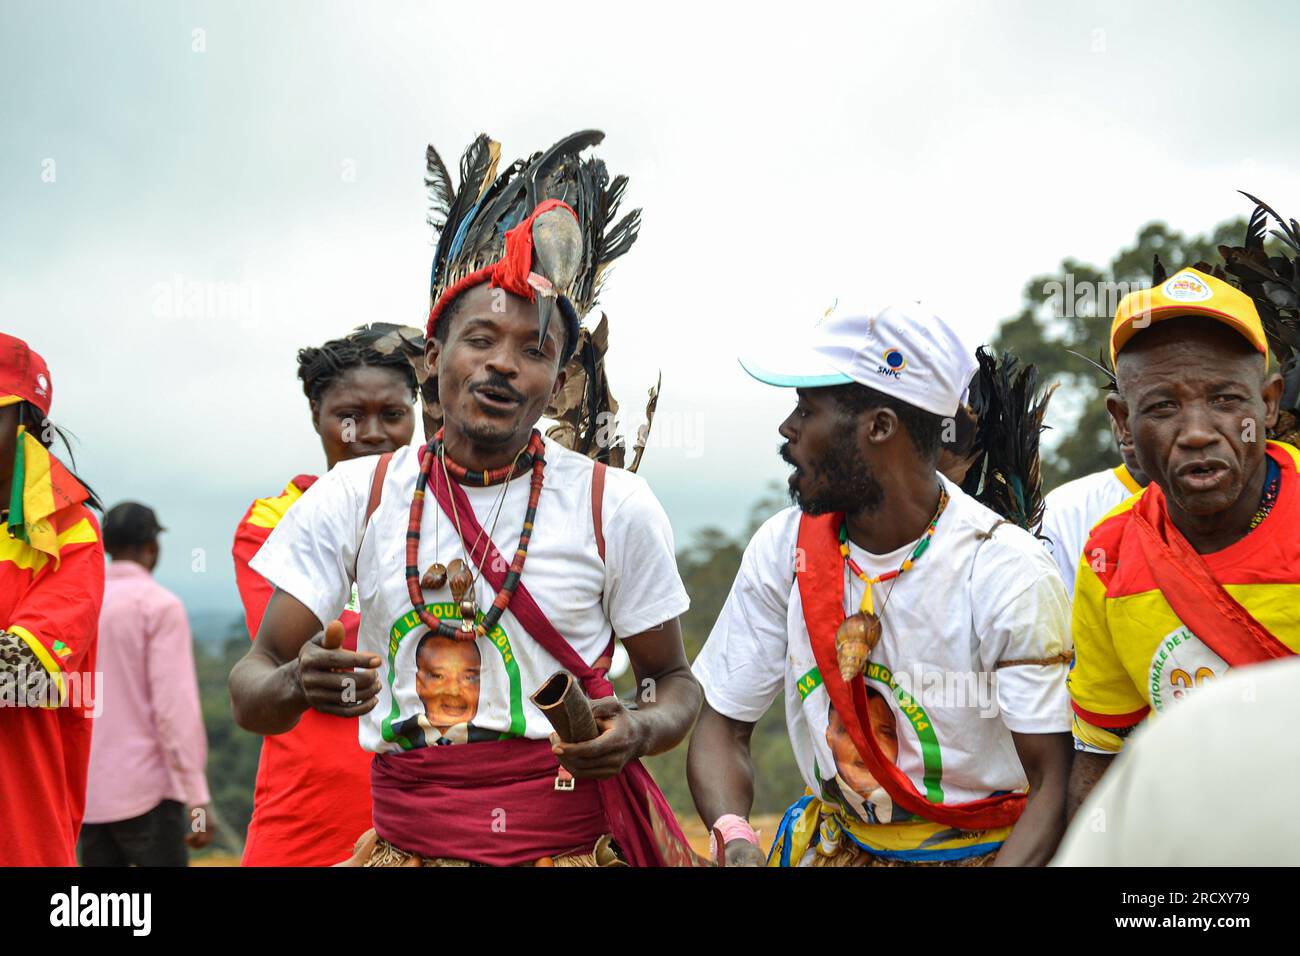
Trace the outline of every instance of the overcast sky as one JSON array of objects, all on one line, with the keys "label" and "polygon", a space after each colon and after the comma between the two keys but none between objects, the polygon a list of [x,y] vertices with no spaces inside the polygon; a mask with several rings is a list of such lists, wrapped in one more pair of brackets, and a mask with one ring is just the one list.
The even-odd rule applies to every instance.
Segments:
[{"label": "overcast sky", "polygon": [[642,469],[672,517],[679,545],[708,523],[736,531],[768,482],[784,480],[776,430],[793,396],[748,380],[735,361],[739,350],[815,321],[833,301],[906,293],[925,297],[977,344],[1018,307],[1023,282],[1069,255],[1103,264],[1151,218],[1194,232],[1250,209],[1233,190],[1244,187],[1289,212],[1300,206],[1294,67],[1300,24],[1295,4],[1090,3],[834,4],[296,3],[4,3],[0,46],[0,329],[25,338],[50,361],[55,389],[53,420],[74,430],[79,470],[110,504],[129,497],[154,505],[168,530],[159,577],[198,611],[238,606],[229,551],[234,526],[254,497],[276,493],[292,475],[324,468],[296,375],[295,352],[371,320],[424,325],[431,249],[422,181],[425,143],[437,145],[450,167],[478,131],[502,140],[504,159],[545,147],[575,128],[605,129],[604,159],[632,179],[627,202],[644,207],[642,237],[608,282],[612,386],[634,428],[647,386],[664,373],[656,436]]}]

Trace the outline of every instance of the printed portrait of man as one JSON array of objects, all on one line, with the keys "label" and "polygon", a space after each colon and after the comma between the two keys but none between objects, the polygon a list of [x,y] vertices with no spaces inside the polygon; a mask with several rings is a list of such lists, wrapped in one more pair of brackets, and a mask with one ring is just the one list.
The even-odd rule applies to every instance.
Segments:
[{"label": "printed portrait of man", "polygon": [[475,641],[460,641],[431,632],[422,638],[417,648],[417,660],[416,691],[424,705],[425,713],[419,724],[437,733],[427,733],[426,737],[437,737],[436,743],[464,742],[467,738],[467,726],[477,712],[480,687],[481,655]]},{"label": "printed portrait of man", "polygon": [[[873,775],[859,753],[838,713],[833,706],[829,708],[826,736],[836,767],[835,782],[848,807],[862,819],[885,823],[892,818],[892,802]],[[874,735],[883,755],[892,762],[897,761],[898,743],[895,717],[888,703],[879,693],[868,690],[868,708]]]}]

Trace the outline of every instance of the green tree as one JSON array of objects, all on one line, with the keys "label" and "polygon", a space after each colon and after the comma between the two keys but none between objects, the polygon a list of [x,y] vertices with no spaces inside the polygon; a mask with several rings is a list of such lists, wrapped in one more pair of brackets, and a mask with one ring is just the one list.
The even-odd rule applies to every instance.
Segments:
[{"label": "green tree", "polygon": [[1025,361],[1037,365],[1042,383],[1057,382],[1061,384],[1049,407],[1042,465],[1044,490],[1050,490],[1065,481],[1110,467],[1119,462],[1104,404],[1105,377],[1071,351],[1095,360],[1107,353],[1110,321],[1124,292],[1151,286],[1153,257],[1158,254],[1169,273],[1203,260],[1212,263],[1219,259],[1217,248],[1219,244],[1239,244],[1245,232],[1245,220],[1240,218],[1220,224],[1209,235],[1185,236],[1159,221],[1142,226],[1132,244],[1122,249],[1104,270],[1068,257],[1054,274],[1035,276],[1024,285],[1021,311],[1001,323],[992,343],[997,350],[1011,349]]},{"label": "green tree", "polygon": [[211,850],[195,854],[196,860],[209,853],[242,855],[245,834],[252,814],[254,785],[260,753],[262,738],[241,729],[234,723],[226,684],[233,665],[248,651],[249,641],[242,615],[233,616],[225,638],[220,644],[195,643],[195,656],[202,714],[208,737],[208,781],[219,827]]}]

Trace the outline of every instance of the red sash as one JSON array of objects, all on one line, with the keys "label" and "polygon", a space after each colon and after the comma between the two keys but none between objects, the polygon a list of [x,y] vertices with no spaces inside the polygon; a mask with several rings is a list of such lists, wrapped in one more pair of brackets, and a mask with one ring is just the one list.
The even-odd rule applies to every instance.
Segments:
[{"label": "red sash", "polygon": [[824,684],[833,705],[867,767],[897,805],[918,817],[960,829],[980,831],[1013,825],[1025,807],[1025,793],[1010,793],[962,803],[933,803],[924,796],[902,770],[882,753],[871,726],[864,679],[855,680],[851,688],[840,677],[835,646],[835,632],[846,617],[843,608],[844,572],[839,546],[838,530],[844,515],[801,516],[798,540],[799,553],[804,556],[805,568],[797,573],[798,586],[811,645]]},{"label": "red sash", "polygon": [[[611,834],[632,866],[665,866],[653,833],[647,800],[653,802],[661,815],[682,842],[686,842],[670,806],[650,774],[638,760],[632,760],[613,778],[595,782]],[[613,687],[606,675],[606,669],[590,667],[555,628],[520,580],[508,608],[540,646],[578,679],[585,693],[593,700],[612,695]],[[469,555],[496,590],[502,589],[510,562],[504,559],[478,523],[468,498],[459,484],[452,482],[449,490],[441,469],[434,468],[429,488],[446,515],[452,516],[452,498],[465,536],[479,542]],[[613,650],[614,639],[611,634],[610,645],[602,658],[608,659]]]},{"label": "red sash", "polygon": [[[1177,616],[1197,637],[1233,667],[1293,656],[1294,652],[1261,624],[1219,584],[1203,558],[1195,550],[1170,519],[1162,489],[1152,482],[1132,509],[1132,519],[1144,557],[1158,588]],[[1289,479],[1287,463],[1283,465],[1283,486]]]}]

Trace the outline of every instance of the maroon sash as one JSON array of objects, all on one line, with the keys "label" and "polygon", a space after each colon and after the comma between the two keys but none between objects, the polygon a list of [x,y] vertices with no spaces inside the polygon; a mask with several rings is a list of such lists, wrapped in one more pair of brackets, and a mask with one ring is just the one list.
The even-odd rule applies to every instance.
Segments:
[{"label": "maroon sash", "polygon": [[[638,760],[632,760],[613,778],[595,782],[610,832],[632,866],[665,866],[653,833],[646,800],[650,800],[684,843],[685,838],[667,801],[649,773]],[[509,609],[538,644],[578,679],[585,693],[593,700],[613,695],[613,687],[606,675],[606,668],[589,666],[554,627],[521,581],[514,592]],[[487,581],[497,590],[501,590],[510,562],[502,557],[488,535],[482,529],[462,488],[453,482],[449,488],[441,469],[434,468],[429,488],[446,515],[451,516],[453,498],[463,533],[478,542],[469,554]],[[614,643],[613,635],[603,659],[608,659]]]},{"label": "maroon sash", "polygon": [[558,764],[547,740],[506,740],[447,746],[425,746],[406,752],[376,754],[371,767],[372,814],[376,834],[403,850],[426,857],[462,859],[493,866],[522,865],[573,852],[590,852],[606,829],[599,795],[590,787],[561,792],[554,787]]},{"label": "maroon sash", "polygon": [[1257,620],[1215,579],[1208,566],[1170,519],[1162,490],[1152,482],[1132,509],[1132,517],[1144,557],[1157,586],[1177,616],[1193,633],[1232,667],[1292,656],[1293,652]]}]

